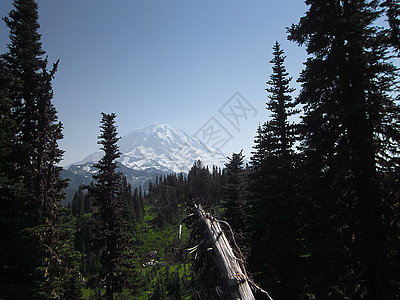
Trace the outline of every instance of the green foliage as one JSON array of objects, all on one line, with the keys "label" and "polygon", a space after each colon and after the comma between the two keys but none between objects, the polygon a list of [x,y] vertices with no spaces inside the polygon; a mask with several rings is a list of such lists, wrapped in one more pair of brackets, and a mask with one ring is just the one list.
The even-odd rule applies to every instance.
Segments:
[{"label": "green foliage", "polygon": [[222,186],[223,195],[222,204],[225,209],[224,216],[234,231],[239,232],[245,231],[246,223],[245,225],[247,202],[247,175],[243,165],[244,165],[244,156],[241,152],[232,154],[232,157],[228,157],[228,161],[225,165],[226,169],[226,180],[224,186]]},{"label": "green foliage", "polygon": [[380,38],[384,41],[389,45],[394,47],[397,52],[400,51],[400,4],[398,0],[386,0],[381,2],[381,6],[385,11],[387,19],[389,25],[389,29],[385,35]]},{"label": "green foliage", "polygon": [[289,117],[299,112],[294,109],[295,104],[290,95],[295,90],[289,87],[290,79],[284,65],[285,55],[278,42],[273,47],[272,71],[267,90],[269,100],[266,107],[271,111],[271,119],[263,125],[258,128],[250,172],[250,199],[247,214],[248,229],[247,233],[252,250],[249,260],[250,269],[255,275],[255,279],[263,286],[268,286],[269,291],[276,297],[284,299],[298,299],[302,291],[302,275],[300,264],[301,246],[299,242],[298,221],[300,213],[296,191],[296,170],[298,162],[298,158],[294,150],[294,145],[297,140],[297,125],[289,122]]},{"label": "green foliage", "polygon": [[[30,216],[23,215],[18,212],[27,212],[27,206],[28,197],[27,188],[21,180],[21,171],[14,167],[22,155],[22,147],[19,145],[17,136],[18,132],[18,125],[14,118],[13,112],[15,108],[13,100],[11,96],[11,84],[15,78],[7,66],[5,61],[1,58],[0,63],[0,234],[2,238],[0,240],[0,264],[2,267],[0,270],[0,298],[5,297],[10,297],[23,298],[34,293],[37,286],[34,282],[40,278],[35,269],[41,263],[37,245],[32,237],[24,229],[35,224]],[[15,261],[16,256],[21,258]]]},{"label": "green foliage", "polygon": [[101,256],[101,263],[102,267],[98,276],[96,285],[100,287],[104,285],[106,289],[105,296],[109,299],[113,299],[114,293],[121,292],[123,288],[130,285],[134,276],[133,266],[129,258],[131,254],[130,239],[128,235],[128,228],[123,209],[126,208],[127,195],[123,188],[122,174],[116,171],[116,160],[120,155],[117,143],[119,139],[115,123],[116,114],[106,114],[102,113],[101,128],[101,133],[98,143],[102,145],[101,149],[104,151],[104,155],[95,166],[100,171],[93,177],[96,181],[94,186],[89,187],[89,194],[93,199],[98,211],[93,214],[94,224],[94,241],[98,249],[102,249]]},{"label": "green foliage", "polygon": [[[1,270],[4,287],[1,291],[0,297],[11,298],[25,298],[26,294],[34,298],[61,298],[66,291],[65,284],[76,269],[73,263],[74,253],[70,251],[70,237],[61,229],[62,213],[59,202],[63,199],[62,189],[66,186],[66,180],[61,180],[59,163],[63,152],[58,147],[58,140],[62,138],[62,125],[57,119],[57,113],[52,103],[53,93],[51,82],[57,69],[57,62],[49,71],[47,59],[43,58],[44,53],[40,40],[37,5],[33,0],[14,0],[14,8],[4,20],[10,31],[11,42],[8,46],[8,52],[1,56],[1,121],[2,125],[1,144],[2,163],[0,172],[1,176],[2,211],[0,228],[9,229],[5,237],[1,256],[9,260]],[[11,253],[21,258],[10,260]],[[19,253],[14,253],[17,248]]]},{"label": "green foliage", "polygon": [[188,190],[186,195],[190,198],[191,202],[196,202],[200,203],[205,207],[213,205],[217,205],[220,201],[222,197],[222,191],[220,187],[225,183],[225,175],[223,171],[219,168],[213,166],[211,174],[208,167],[209,166],[204,166],[200,160],[194,162],[194,163],[188,174]]},{"label": "green foliage", "polygon": [[71,205],[71,211],[73,216],[77,217],[83,214],[84,214],[84,199],[85,197],[82,190],[80,188],[74,195]]},{"label": "green foliage", "polygon": [[[299,80],[303,86],[298,100],[304,107],[305,113],[302,124],[302,147],[305,160],[301,170],[303,191],[301,201],[304,205],[303,215],[304,243],[310,253],[310,266],[307,281],[318,299],[339,298],[358,298],[393,299],[398,292],[393,285],[392,264],[395,260],[392,254],[398,251],[398,246],[388,246],[393,237],[389,225],[394,221],[392,213],[385,211],[386,203],[397,203],[394,197],[387,198],[382,194],[380,175],[393,173],[398,166],[399,132],[399,107],[394,100],[394,93],[398,74],[389,57],[388,33],[392,33],[397,39],[398,15],[398,1],[355,1],[312,1],[305,16],[301,18],[299,24],[291,26],[288,37],[297,43],[306,45],[309,56]],[[376,25],[387,14],[391,15],[390,30],[386,31]],[[395,10],[384,12],[387,8]]]},{"label": "green foliage", "polygon": [[174,299],[177,300],[184,300],[185,298],[185,289],[182,278],[181,277],[179,273],[180,272],[176,272],[175,278],[175,282],[172,283],[174,288]]},{"label": "green foliage", "polygon": [[189,188],[190,197],[193,199],[206,199],[206,200],[210,199],[209,189],[210,183],[210,174],[208,170],[203,165],[199,159],[193,165],[190,171],[188,176]]},{"label": "green foliage", "polygon": [[162,276],[157,279],[157,281],[156,286],[153,293],[151,297],[152,300],[166,300],[167,298],[166,288],[165,285],[164,279]]}]

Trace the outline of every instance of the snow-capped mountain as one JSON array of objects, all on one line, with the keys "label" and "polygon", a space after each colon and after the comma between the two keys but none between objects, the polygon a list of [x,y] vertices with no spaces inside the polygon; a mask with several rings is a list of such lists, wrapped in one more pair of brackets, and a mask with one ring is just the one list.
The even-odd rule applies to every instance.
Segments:
[{"label": "snow-capped mountain", "polygon": [[[222,167],[226,160],[225,154],[218,150],[207,145],[198,139],[186,133],[167,124],[153,123],[145,127],[137,129],[122,138],[119,143],[120,150],[122,154],[118,161],[119,163],[128,168],[140,171],[144,171],[148,169],[156,169],[163,172],[184,173],[188,172],[195,161],[200,159],[204,165],[216,165]],[[90,155],[80,162],[73,165],[96,162],[103,156],[102,152],[97,152]]]},{"label": "snow-capped mountain", "polygon": [[[123,172],[127,177],[128,182],[134,187],[142,185],[145,189],[150,179],[158,175],[172,173],[188,173],[194,162],[198,160],[202,161],[203,165],[223,167],[227,157],[220,151],[214,148],[208,146],[198,139],[186,133],[167,124],[153,123],[145,127],[137,129],[122,138],[119,142],[121,156],[117,161],[119,167],[119,171]],[[88,156],[82,160],[71,165],[61,173],[64,178],[70,178],[70,186],[66,189],[67,197],[67,204],[72,198],[74,193],[80,184],[88,184],[97,170],[92,166],[102,158],[103,152],[99,151]]]}]

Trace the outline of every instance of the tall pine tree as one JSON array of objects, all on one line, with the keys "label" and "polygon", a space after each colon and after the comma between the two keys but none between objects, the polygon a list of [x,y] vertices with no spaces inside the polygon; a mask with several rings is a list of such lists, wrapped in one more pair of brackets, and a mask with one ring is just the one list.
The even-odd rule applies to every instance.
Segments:
[{"label": "tall pine tree", "polygon": [[235,232],[243,232],[245,228],[245,210],[247,202],[247,197],[246,172],[244,168],[244,156],[241,151],[238,153],[233,153],[232,157],[228,157],[228,161],[225,165],[226,169],[226,184],[222,187],[223,193],[223,205],[225,209],[224,216]]},{"label": "tall pine tree", "polygon": [[385,10],[386,11],[387,21],[389,25],[389,30],[387,34],[386,35],[386,39],[389,43],[388,44],[394,47],[399,53],[400,49],[400,4],[399,0],[385,0],[381,5]]},{"label": "tall pine tree", "polygon": [[391,263],[391,254],[399,250],[388,248],[390,218],[384,211],[387,205],[392,205],[393,198],[384,199],[379,177],[386,172],[391,172],[395,169],[399,143],[399,109],[393,100],[393,90],[396,86],[396,68],[389,62],[388,45],[382,41],[383,32],[375,23],[385,13],[379,8],[383,1],[350,0],[346,1],[307,1],[309,9],[297,25],[291,25],[289,38],[297,43],[306,45],[309,56],[300,78],[302,88],[299,100],[304,105],[305,115],[303,119],[302,134],[305,161],[303,173],[307,211],[308,221],[306,243],[311,255],[313,270],[309,275],[309,284],[318,299],[344,298],[392,299],[399,293],[395,291]]},{"label": "tall pine tree", "polygon": [[102,113],[101,127],[101,132],[98,143],[102,145],[101,149],[104,151],[104,155],[98,163],[94,165],[98,170],[98,173],[92,177],[96,180],[95,186],[89,187],[89,194],[93,197],[95,206],[99,209],[94,215],[95,226],[94,231],[97,247],[103,249],[101,261],[102,265],[99,286],[106,286],[105,296],[109,299],[113,299],[115,293],[121,292],[123,287],[128,286],[132,281],[133,271],[131,263],[128,261],[129,245],[128,227],[123,212],[124,205],[122,197],[122,173],[117,171],[116,159],[120,156],[119,149],[117,143],[119,139],[115,122],[116,115]]},{"label": "tall pine tree", "polygon": [[[6,244],[9,252],[12,246],[19,250],[18,258],[6,264],[8,272],[5,281],[6,288],[1,290],[7,297],[22,296],[25,292],[33,297],[58,298],[62,297],[69,277],[76,277],[72,266],[74,258],[65,249],[69,247],[70,237],[60,230],[59,221],[60,201],[63,196],[62,190],[66,185],[65,181],[61,180],[59,163],[63,153],[58,147],[58,140],[62,138],[62,125],[57,119],[57,113],[52,103],[53,93],[51,83],[57,68],[56,62],[51,70],[47,70],[47,59],[43,58],[44,53],[40,39],[38,19],[38,7],[34,0],[14,0],[14,8],[4,20],[10,29],[10,42],[7,53],[2,56],[2,65],[11,79],[7,84],[6,97],[11,108],[8,112],[8,117],[16,121],[13,126],[14,137],[12,141],[13,153],[5,159],[14,169],[9,174],[13,182],[6,187],[19,186],[6,201],[10,204],[4,214],[13,217],[13,231],[18,238],[13,238],[14,243]],[[20,277],[15,281],[14,276]]]},{"label": "tall pine tree", "polygon": [[296,193],[296,171],[297,159],[294,150],[294,143],[296,142],[297,126],[288,119],[298,112],[295,108],[295,103],[290,94],[295,90],[289,86],[291,79],[288,75],[284,63],[286,57],[278,42],[273,46],[272,73],[267,88],[268,96],[267,109],[271,111],[271,119],[258,129],[255,148],[252,159],[250,182],[251,199],[249,211],[249,224],[250,242],[252,249],[250,260],[251,271],[255,273],[255,279],[269,290],[276,298],[289,299],[297,299],[301,293],[301,273],[299,269],[300,246],[298,241],[299,235],[297,228],[298,208]]},{"label": "tall pine tree", "polygon": [[23,149],[18,143],[18,125],[14,118],[14,106],[12,101],[10,88],[15,80],[4,61],[0,59],[0,164],[0,232],[1,236],[0,245],[0,298],[6,298],[10,297],[19,298],[24,298],[35,293],[39,289],[36,283],[40,277],[36,269],[40,264],[40,257],[37,244],[33,240],[31,236],[26,232],[26,228],[37,225],[28,213],[30,207],[27,207],[28,197],[27,190],[22,179],[22,174],[18,167],[20,159],[23,155]]}]

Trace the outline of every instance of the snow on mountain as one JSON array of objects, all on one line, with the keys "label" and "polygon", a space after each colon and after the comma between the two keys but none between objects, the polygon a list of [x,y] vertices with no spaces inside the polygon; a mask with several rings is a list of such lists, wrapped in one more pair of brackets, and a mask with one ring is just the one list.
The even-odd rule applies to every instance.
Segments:
[{"label": "snow on mountain", "polygon": [[[118,170],[125,174],[128,181],[133,187],[137,187],[141,186],[146,189],[149,181],[160,175],[171,173],[188,173],[193,164],[197,160],[201,160],[203,165],[224,167],[223,166],[227,159],[223,153],[213,148],[208,146],[196,138],[191,136],[183,131],[166,124],[153,123],[148,126],[137,129],[122,138],[119,143],[120,150],[122,154],[118,161]],[[100,151],[88,156],[81,161],[72,164],[67,168],[62,171],[61,175],[65,178],[70,178],[70,185],[65,189],[67,196],[64,204],[69,203],[72,199],[75,192],[81,184],[89,184],[93,175],[97,173],[97,169],[93,167],[93,163],[97,162],[103,157],[104,153]]]},{"label": "snow on mountain", "polygon": [[[118,161],[119,163],[128,168],[140,171],[151,169],[156,169],[162,172],[188,172],[193,164],[197,160],[201,160],[204,165],[214,165],[222,167],[226,161],[226,156],[220,151],[208,146],[198,139],[186,133],[167,124],[153,123],[145,127],[137,129],[122,138],[119,143],[120,150],[122,154]],[[73,164],[75,165],[96,162],[102,157],[103,152],[97,152],[90,155],[80,162]]]}]

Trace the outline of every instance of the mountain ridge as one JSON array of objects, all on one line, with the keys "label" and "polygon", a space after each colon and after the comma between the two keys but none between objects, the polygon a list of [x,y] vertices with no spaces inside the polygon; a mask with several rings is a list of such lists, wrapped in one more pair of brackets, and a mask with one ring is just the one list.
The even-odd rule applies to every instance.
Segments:
[{"label": "mountain ridge", "polygon": [[[153,122],[150,125],[136,129],[130,133],[122,137],[118,144],[121,152],[121,157],[116,160],[126,167],[143,171],[148,168],[155,168],[162,171],[174,173],[187,173],[194,161],[201,160],[204,165],[214,165],[222,167],[226,160],[225,154],[218,149],[208,146],[197,138],[192,136],[181,130],[175,128],[168,124]],[[103,155],[102,150],[89,155],[82,160],[71,164],[69,166],[99,161]]]},{"label": "mountain ridge", "polygon": [[[149,125],[144,127],[138,128],[121,138],[118,145],[120,149],[121,155],[117,160],[118,170],[125,174],[128,182],[132,185],[133,188],[140,186],[147,188],[148,182],[158,176],[174,173],[188,173],[194,162],[198,160],[202,161],[203,165],[223,167],[226,160],[225,154],[218,150],[207,145],[197,138],[190,135],[182,130],[174,128],[170,125],[154,122]],[[99,161],[103,156],[104,152],[98,151],[87,156],[82,160],[71,164],[62,171],[63,178],[70,178],[70,185],[66,190],[67,196],[66,203],[71,201],[74,193],[78,188],[80,184],[88,184],[92,179],[92,175],[96,173],[97,169],[93,167],[93,164]]]}]

